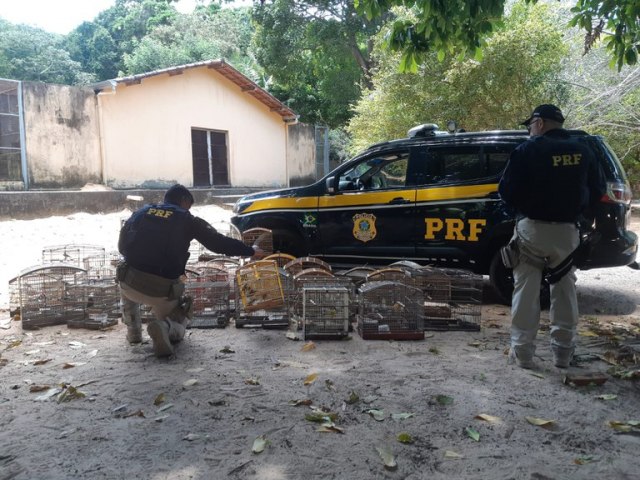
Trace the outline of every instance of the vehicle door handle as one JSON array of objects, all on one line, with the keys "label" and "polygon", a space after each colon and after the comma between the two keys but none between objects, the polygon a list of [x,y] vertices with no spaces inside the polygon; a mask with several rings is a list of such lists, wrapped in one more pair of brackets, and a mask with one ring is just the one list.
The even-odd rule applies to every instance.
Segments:
[{"label": "vehicle door handle", "polygon": [[412,202],[402,197],[397,197],[388,202],[390,203],[389,204],[395,205],[402,204],[408,204]]}]

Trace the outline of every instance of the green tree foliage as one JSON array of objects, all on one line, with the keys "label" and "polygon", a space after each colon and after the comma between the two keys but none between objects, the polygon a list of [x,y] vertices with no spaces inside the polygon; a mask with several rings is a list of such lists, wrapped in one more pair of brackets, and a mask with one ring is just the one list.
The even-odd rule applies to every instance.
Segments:
[{"label": "green tree foliage", "polygon": [[64,84],[82,84],[91,81],[92,77],[83,72],[80,64],[72,60],[69,54],[62,46],[63,37],[40,29],[24,25],[14,25],[0,19],[0,77],[19,80]]},{"label": "green tree foliage", "polygon": [[[562,61],[567,49],[562,44],[562,32],[558,23],[549,14],[545,6],[530,8],[518,3],[506,19],[503,26],[487,39],[483,60],[446,58],[439,61],[436,52],[430,52],[416,73],[402,73],[397,71],[397,63],[401,54],[382,48],[376,49],[380,68],[373,77],[374,89],[366,92],[355,107],[355,114],[347,128],[354,138],[353,146],[356,151],[372,143],[405,136],[408,129],[418,124],[435,122],[443,128],[451,118],[466,130],[481,130],[503,128],[514,128],[530,113],[532,105],[553,102],[563,105],[568,95],[566,86],[558,80]],[[403,16],[399,10],[399,21],[412,20],[408,12]]]},{"label": "green tree foliage", "polygon": [[125,54],[130,54],[144,37],[156,27],[171,24],[178,14],[173,4],[177,0],[116,0],[115,5],[103,11],[90,24],[86,22],[71,33],[68,47],[74,56],[74,60],[80,61],[84,69],[94,74],[101,80],[117,77],[124,69],[124,62]]},{"label": "green tree foliage", "polygon": [[[395,6],[403,6],[412,9],[416,17],[410,19],[400,19],[394,22],[387,38],[386,46],[402,53],[400,64],[402,70],[416,72],[418,65],[424,61],[426,52],[436,51],[440,61],[448,54],[467,53],[478,55],[485,39],[498,28],[504,13],[506,0],[354,0],[359,13],[370,19],[383,15]],[[587,50],[602,33],[615,63],[621,68],[623,64],[635,64],[640,50],[640,3],[636,0],[612,0],[608,1],[586,0],[577,0],[570,25],[578,25],[585,29]],[[537,3],[539,0],[525,0],[529,3]]]},{"label": "green tree foliage", "polygon": [[257,26],[255,37],[256,57],[270,78],[269,90],[301,115],[301,120],[310,123],[324,123],[333,127],[343,124],[349,117],[349,105],[359,97],[361,85],[368,84],[371,66],[370,54],[371,50],[370,36],[379,29],[380,19],[370,22],[358,17],[351,0],[267,0],[254,6],[254,16]]},{"label": "green tree foliage", "polygon": [[219,58],[224,58],[256,81],[259,76],[259,68],[251,56],[249,49],[252,34],[250,8],[239,8],[237,9],[201,9],[190,15],[179,15],[171,25],[158,26],[142,39],[132,52],[124,56],[125,74],[134,74],[171,66]]}]

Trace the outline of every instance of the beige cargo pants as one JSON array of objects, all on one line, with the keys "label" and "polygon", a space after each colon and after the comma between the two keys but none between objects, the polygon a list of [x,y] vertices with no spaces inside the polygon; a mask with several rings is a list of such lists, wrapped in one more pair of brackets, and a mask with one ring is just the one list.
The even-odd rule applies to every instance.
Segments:
[{"label": "beige cargo pants", "polygon": [[[521,257],[520,263],[514,268],[514,290],[512,300],[512,310],[511,345],[520,359],[532,359],[535,351],[535,341],[540,319],[540,285],[542,280],[543,268],[539,262],[528,262]],[[524,218],[517,222],[516,231],[523,249],[534,255],[544,262],[545,258],[547,267],[553,268],[563,261],[579,245],[579,235],[577,227],[572,223],[546,222]],[[559,281],[551,286],[550,329],[551,347],[555,357],[571,356],[575,347],[576,331],[578,316],[575,267]]]}]

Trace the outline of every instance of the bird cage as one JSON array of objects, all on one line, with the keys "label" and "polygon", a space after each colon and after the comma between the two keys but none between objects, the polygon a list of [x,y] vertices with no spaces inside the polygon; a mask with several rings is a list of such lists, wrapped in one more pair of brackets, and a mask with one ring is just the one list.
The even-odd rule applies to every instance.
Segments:
[{"label": "bird cage", "polygon": [[113,262],[113,257],[103,252],[102,254],[92,255],[87,256],[82,259],[82,268],[87,271],[87,278],[91,281],[109,280],[115,283],[115,275],[117,264],[117,262]]},{"label": "bird cage", "polygon": [[303,309],[303,336],[305,340],[312,339],[336,339],[348,336],[349,328],[349,314],[350,296],[347,288],[338,286],[319,286],[306,286],[302,289]]},{"label": "bird cage", "polygon": [[392,268],[401,268],[405,270],[414,270],[423,268],[421,265],[415,262],[407,260],[401,260],[390,264],[389,267]]},{"label": "bird cage", "polygon": [[358,266],[347,270],[336,272],[336,276],[342,276],[350,278],[354,284],[356,288],[363,284],[366,280],[367,275],[375,271],[375,269],[371,267],[363,266]]},{"label": "bird cage", "polygon": [[105,257],[105,248],[97,245],[70,244],[65,245],[51,246],[43,248],[42,253],[42,260],[43,264],[62,263],[66,265],[72,265],[84,269],[84,260],[89,257]]},{"label": "bird cage", "polygon": [[416,286],[422,290],[424,295],[424,330],[458,330],[479,331],[481,323],[482,276],[465,270],[455,269],[425,268],[411,272]]},{"label": "bird cage", "polygon": [[65,324],[69,321],[85,319],[87,301],[86,288],[81,287],[86,284],[86,271],[74,265],[58,264],[50,264],[33,267],[23,271],[18,277],[19,305],[23,329],[37,329],[44,326]]},{"label": "bird cage", "polygon": [[293,256],[285,253],[274,253],[263,258],[263,260],[273,260],[277,263],[279,268],[284,268],[285,265],[291,261],[297,258]]},{"label": "bird cage", "polygon": [[375,339],[416,340],[424,339],[424,334],[422,313],[423,295],[421,290],[412,286],[396,281],[376,281],[364,283],[359,289],[358,331],[364,340]]},{"label": "bird cage", "polygon": [[9,312],[11,317],[15,319],[19,319],[20,311],[19,281],[19,277],[15,277],[10,279],[8,283],[9,307]]},{"label": "bird cage", "polygon": [[321,269],[331,272],[332,270],[331,266],[327,263],[317,258],[313,257],[301,257],[293,260],[284,265],[283,269],[287,275],[295,276],[295,275],[303,270],[312,268]]},{"label": "bird cage", "polygon": [[321,268],[310,268],[301,271],[293,275],[287,275],[285,278],[285,297],[290,318],[290,325],[295,329],[302,324],[303,316],[303,288],[306,286],[339,286],[341,280],[336,278],[331,272]]},{"label": "bird cage", "polygon": [[242,240],[242,234],[238,228],[234,225],[230,223],[229,223],[228,227],[229,227],[228,237],[238,240]]},{"label": "bird cage", "polygon": [[192,299],[192,318],[187,328],[223,328],[228,325],[230,318],[230,301],[229,272],[221,267],[213,266],[200,267],[197,275],[188,276],[185,285],[185,295],[189,295]]},{"label": "bird cage", "polygon": [[195,240],[191,240],[188,251],[189,255],[187,263],[191,268],[200,261],[201,261],[201,257],[205,254],[206,250],[201,243]]},{"label": "bird cage", "polygon": [[267,327],[288,327],[288,321],[283,284],[284,278],[275,261],[271,260],[259,260],[239,267],[236,271],[235,288],[235,321],[237,329],[249,325]]},{"label": "bird cage", "polygon": [[273,244],[273,235],[271,230],[264,228],[257,227],[246,230],[242,233],[242,240],[245,245],[250,246],[256,245],[267,255],[274,253]]},{"label": "bird cage", "polygon": [[367,274],[366,278],[366,282],[377,281],[391,281],[400,282],[406,284],[412,284],[412,278],[406,270],[402,268],[392,268],[382,268],[374,271]]}]

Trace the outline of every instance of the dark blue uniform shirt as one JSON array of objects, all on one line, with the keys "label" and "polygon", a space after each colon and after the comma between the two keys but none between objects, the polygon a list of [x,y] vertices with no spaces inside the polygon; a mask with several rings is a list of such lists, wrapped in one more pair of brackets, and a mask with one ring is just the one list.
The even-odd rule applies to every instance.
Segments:
[{"label": "dark blue uniform shirt", "polygon": [[542,135],[533,137],[520,145],[513,151],[499,186],[499,192],[502,199],[520,214],[535,220],[575,223],[586,209],[595,204],[606,191],[606,182],[600,166],[591,149],[586,143],[571,137],[565,129],[553,129]]},{"label": "dark blue uniform shirt", "polygon": [[170,279],[176,279],[185,272],[185,267],[188,259],[191,240],[195,239],[211,251],[228,255],[249,257],[254,255],[254,250],[240,241],[225,236],[217,232],[208,222],[173,204],[159,204],[157,205],[146,205],[134,213],[127,221],[120,231],[118,248],[128,264],[141,271]]}]

